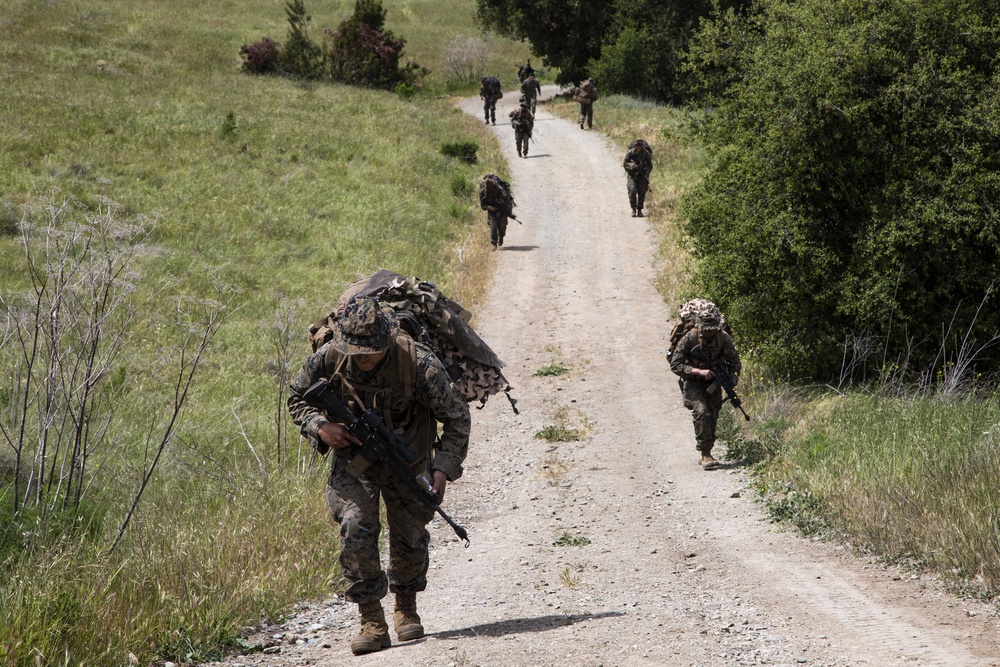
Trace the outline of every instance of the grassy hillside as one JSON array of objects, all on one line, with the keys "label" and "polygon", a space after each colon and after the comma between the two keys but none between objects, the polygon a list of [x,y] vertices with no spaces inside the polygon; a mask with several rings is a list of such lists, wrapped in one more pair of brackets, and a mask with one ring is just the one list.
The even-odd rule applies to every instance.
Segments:
[{"label": "grassy hillside", "polygon": [[[406,100],[389,93],[239,74],[238,48],[265,35],[285,39],[284,2],[232,2],[82,0],[71,3],[12,0],[0,16],[0,216],[0,294],[10,318],[4,317],[0,419],[8,438],[22,443],[21,477],[14,479],[15,449],[8,440],[0,452],[0,664],[126,664],[131,652],[139,661],[203,659],[231,641],[243,626],[277,615],[300,598],[326,595],[337,587],[336,540],[321,496],[326,472],[283,421],[283,382],[307,354],[306,325],[325,313],[347,282],[382,267],[436,281],[448,293],[472,307],[491,265],[485,231],[471,185],[486,171],[504,171],[491,133],[453,108],[438,91],[463,88],[442,67],[452,41],[467,38],[482,46],[486,67],[508,67],[511,80],[527,48],[500,40],[483,40],[473,32],[472,2],[386,2],[388,27],[409,41],[405,54],[433,70],[424,93]],[[108,234],[95,237],[126,257],[123,272],[107,285],[123,297],[119,310],[89,332],[101,331],[106,351],[112,325],[122,325],[110,370],[93,387],[92,419],[80,430],[93,440],[85,466],[54,433],[46,444],[47,466],[33,466],[43,449],[36,418],[22,419],[26,344],[13,322],[30,320],[30,274],[18,230],[30,221],[35,276],[58,276],[57,266],[80,268],[83,256],[109,256],[68,242],[72,233],[101,228]],[[58,313],[69,341],[80,343],[94,299],[81,292],[82,281],[65,283],[67,297]],[[353,2],[307,2],[315,38],[351,13]],[[478,140],[480,162],[469,166],[440,155],[443,141]],[[56,482],[37,497],[14,497],[39,470]],[[66,502],[60,490],[76,471],[87,479],[79,502]],[[110,550],[153,462],[156,466],[119,545]],[[28,416],[41,414],[43,393],[29,397]],[[58,376],[78,393],[65,362]],[[176,399],[189,376],[190,392],[179,409]],[[200,356],[196,337],[215,333]],[[138,224],[145,224],[148,235],[129,241]],[[27,437],[18,441],[17,424],[28,423]]]}]

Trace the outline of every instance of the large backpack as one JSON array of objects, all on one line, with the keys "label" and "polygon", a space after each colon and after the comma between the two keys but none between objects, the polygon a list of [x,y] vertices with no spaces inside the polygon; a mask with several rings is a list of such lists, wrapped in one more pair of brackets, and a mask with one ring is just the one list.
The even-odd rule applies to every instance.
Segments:
[{"label": "large backpack", "polygon": [[637,146],[641,146],[652,158],[653,151],[650,145],[645,139],[638,138],[629,143],[628,149],[630,150]]},{"label": "large backpack", "polygon": [[721,311],[713,302],[698,297],[685,302],[678,311],[678,319],[673,328],[670,335],[670,346],[666,356],[670,359],[683,337],[696,326],[700,317],[709,315],[719,320],[722,330],[731,336],[732,332]]},{"label": "large backpack", "polygon": [[401,328],[414,340],[424,344],[434,351],[465,398],[467,402],[478,401],[480,409],[490,396],[503,391],[517,415],[516,400],[510,394],[511,388],[500,369],[505,365],[470,326],[471,313],[441,293],[433,283],[403,276],[388,270],[382,269],[375,273],[360,279],[345,289],[333,311],[309,327],[309,339],[314,351],[332,339],[336,319],[350,300],[356,297],[374,297],[395,311]]},{"label": "large backpack", "polygon": [[501,83],[497,77],[487,77],[485,86],[487,90],[495,99],[501,99],[503,96]]},{"label": "large backpack", "polygon": [[515,206],[509,183],[494,174],[490,173],[485,175],[479,184],[478,196],[481,204],[490,202],[494,205],[499,205],[509,211]]}]

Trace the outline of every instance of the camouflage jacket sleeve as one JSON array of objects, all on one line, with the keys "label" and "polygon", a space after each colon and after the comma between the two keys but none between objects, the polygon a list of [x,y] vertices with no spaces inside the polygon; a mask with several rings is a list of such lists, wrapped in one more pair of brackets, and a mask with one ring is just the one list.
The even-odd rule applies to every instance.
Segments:
[{"label": "camouflage jacket sleeve", "polygon": [[300,433],[307,439],[314,448],[318,448],[319,441],[317,434],[320,428],[328,421],[324,416],[321,410],[310,405],[302,399],[302,394],[313,384],[320,379],[327,377],[325,365],[325,356],[329,343],[308,357],[291,384],[287,402],[292,420],[299,429]]},{"label": "camouflage jacket sleeve", "polygon": [[467,455],[471,424],[470,410],[459,389],[452,381],[443,365],[433,353],[425,347],[418,345],[416,394],[418,400],[430,409],[436,421],[443,426],[439,444],[434,456],[432,468],[444,472],[450,480],[458,479],[463,473],[462,465]]},{"label": "camouflage jacket sleeve", "polygon": [[672,371],[676,374],[686,379],[692,379],[691,373],[694,368],[701,368],[701,362],[690,358],[690,352],[694,345],[694,341],[690,331],[684,335],[673,354],[671,358],[670,366]]},{"label": "camouflage jacket sleeve", "polygon": [[[681,340],[671,358],[671,370],[676,374],[686,379],[698,379],[691,376],[693,369],[704,369],[708,366],[700,360],[691,357],[691,351],[697,343],[691,332],[687,332]],[[739,375],[742,370],[742,364],[738,353],[728,334],[719,332],[723,339],[721,349],[717,359],[722,361],[732,374]]]}]

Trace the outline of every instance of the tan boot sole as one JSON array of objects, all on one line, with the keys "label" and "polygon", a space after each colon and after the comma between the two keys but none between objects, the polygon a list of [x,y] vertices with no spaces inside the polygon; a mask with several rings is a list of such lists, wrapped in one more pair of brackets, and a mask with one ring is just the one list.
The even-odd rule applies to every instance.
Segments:
[{"label": "tan boot sole", "polygon": [[397,629],[397,639],[401,642],[406,642],[421,638],[425,636],[424,628],[418,624],[408,624]]}]

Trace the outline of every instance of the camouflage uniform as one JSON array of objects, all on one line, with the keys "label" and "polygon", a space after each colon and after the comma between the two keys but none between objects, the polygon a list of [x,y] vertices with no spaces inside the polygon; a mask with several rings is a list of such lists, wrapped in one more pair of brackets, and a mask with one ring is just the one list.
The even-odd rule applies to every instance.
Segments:
[{"label": "camouflage uniform", "polygon": [[729,335],[722,327],[719,320],[707,315],[696,327],[685,333],[670,358],[671,370],[682,378],[682,393],[685,407],[692,410],[696,445],[703,457],[711,458],[711,452],[716,439],[716,427],[723,400],[722,388],[714,381],[706,381],[692,374],[693,369],[704,369],[708,366],[702,361],[692,357],[691,352],[699,344],[713,362],[725,365],[733,376],[738,376],[742,369],[742,363]]},{"label": "camouflage uniform", "polygon": [[496,103],[502,96],[499,81],[492,77],[483,77],[481,81],[480,97],[484,100],[484,112],[485,120],[487,124],[491,123],[495,125],[495,119]]},{"label": "camouflage uniform", "polygon": [[593,103],[597,101],[598,97],[598,92],[595,80],[591,77],[582,82],[578,88],[574,92],[573,99],[579,103],[580,107],[580,118],[579,120],[580,128],[584,129],[585,121],[588,128],[592,129],[593,119]]},{"label": "camouflage uniform", "polygon": [[[479,197],[481,208],[487,212],[487,222],[489,226],[491,235],[491,242],[494,249],[502,247],[508,224],[508,218],[517,218],[512,211],[513,203],[508,183],[489,173],[480,184]],[[493,179],[502,186],[497,191],[483,186]]]},{"label": "camouflage uniform", "polygon": [[534,74],[530,74],[522,82],[520,88],[522,96],[529,106],[532,114],[536,113],[537,97],[541,91],[541,87]]},{"label": "camouflage uniform", "polygon": [[[329,379],[331,388],[354,410],[359,402],[380,412],[387,426],[402,432],[415,459],[411,466],[418,474],[440,469],[450,481],[460,478],[466,455],[471,423],[468,405],[431,349],[398,332],[395,327],[385,357],[368,373],[357,367],[349,354],[342,354],[331,341],[308,358],[291,385],[288,402],[291,415],[299,430],[322,454],[327,449],[317,434],[327,420],[324,414],[301,399],[304,391],[319,379]],[[429,534],[424,526],[433,518],[433,511],[422,504],[381,464],[373,464],[355,478],[346,468],[357,451],[355,447],[335,449],[326,498],[333,518],[340,524],[342,573],[349,583],[346,598],[362,606],[382,599],[389,589],[398,594],[414,594],[426,588]],[[388,579],[380,566],[378,541],[380,532],[379,495],[385,502],[389,535]],[[438,421],[443,425],[440,441],[435,442]],[[412,386],[399,379],[412,372]],[[345,308],[344,318],[351,317],[351,304]]]},{"label": "camouflage uniform", "polygon": [[528,153],[529,142],[533,129],[533,115],[526,101],[521,103],[518,108],[510,112],[511,124],[515,131],[515,140],[519,157],[527,157]]},{"label": "camouflage uniform", "polygon": [[633,217],[642,217],[642,210],[644,206],[645,197],[649,187],[649,176],[653,167],[651,155],[640,144],[635,144],[626,152],[623,162],[623,167],[627,174],[627,185],[629,200]]}]

